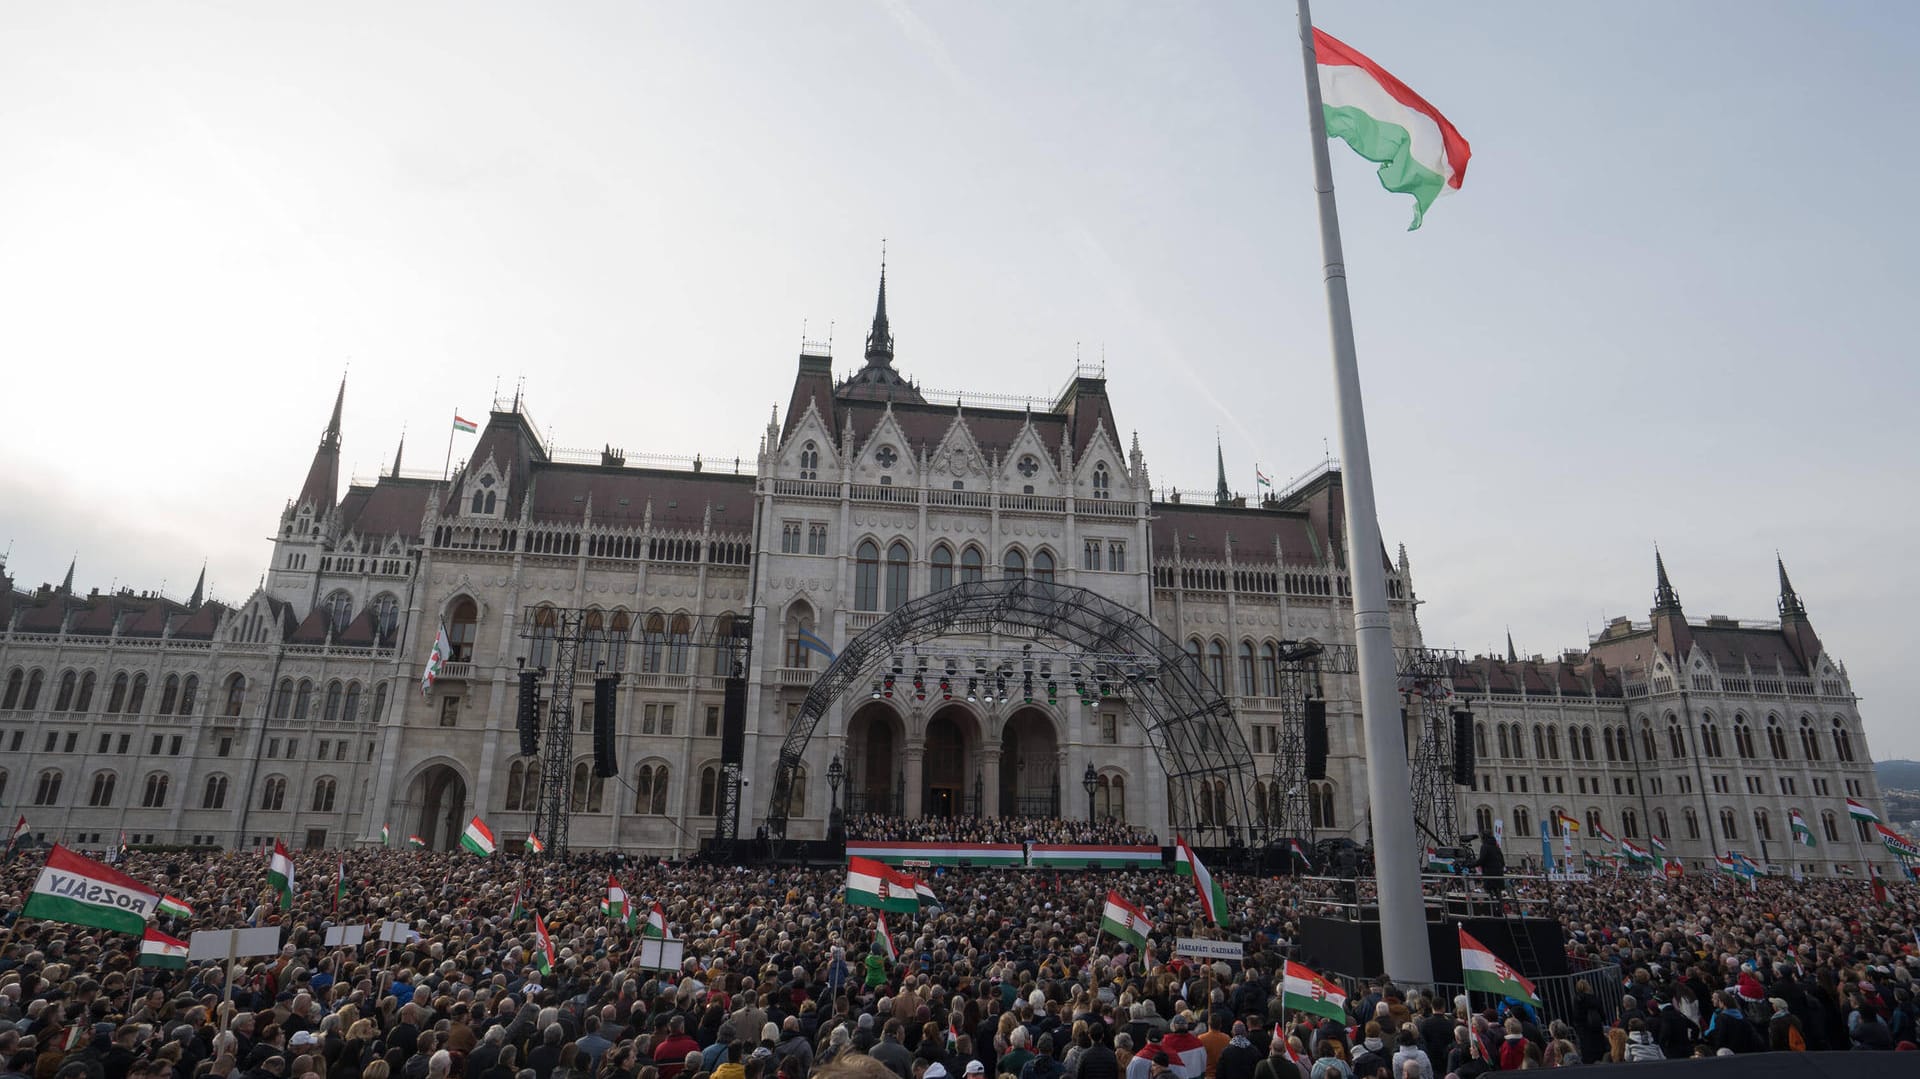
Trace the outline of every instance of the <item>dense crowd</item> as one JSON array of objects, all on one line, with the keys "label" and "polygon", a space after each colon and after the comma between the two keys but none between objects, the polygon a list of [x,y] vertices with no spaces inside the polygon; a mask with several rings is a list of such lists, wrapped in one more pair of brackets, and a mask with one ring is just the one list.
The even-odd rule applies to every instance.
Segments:
[{"label": "dense crowd", "polygon": [[[1019,1079],[1421,1079],[1520,1068],[1776,1050],[1912,1047],[1918,887],[1896,885],[1893,904],[1874,904],[1865,883],[1634,879],[1518,884],[1520,900],[1550,900],[1585,979],[1567,1003],[1544,1013],[1484,995],[1425,995],[1384,983],[1351,986],[1344,1022],[1282,1011],[1277,980],[1285,958],[1313,959],[1299,919],[1338,887],[1330,882],[1221,874],[1235,938],[1248,941],[1246,963],[1195,965],[1172,955],[1172,937],[1201,933],[1192,882],[1161,872],[953,871],[931,879],[938,907],[890,917],[896,961],[877,951],[875,911],[841,903],[842,871],[628,863],[614,856],[494,857],[382,850],[296,854],[296,897],[286,912],[273,901],[260,855],[132,854],[123,868],[193,906],[190,923],[162,922],[172,933],[253,923],[281,928],[280,952],[239,962],[230,990],[219,962],[168,970],[135,966],[138,941],[112,932],[16,917],[40,861],[18,857],[0,875],[6,934],[0,949],[0,1079],[941,1079],[1009,1075]],[[644,969],[634,927],[601,911],[610,872],[644,911],[657,901],[686,952],[678,970]],[[1155,924],[1148,951],[1136,952],[1097,930],[1109,888],[1139,904]],[[405,920],[418,936],[393,946],[325,947],[325,927]],[[534,913],[548,929],[557,958],[550,975],[535,970]]]},{"label": "dense crowd", "polygon": [[969,817],[915,819],[879,814],[857,814],[845,818],[847,838],[858,841],[1021,844],[1160,845],[1157,835],[1116,819],[1084,820],[1032,817],[979,818]]}]

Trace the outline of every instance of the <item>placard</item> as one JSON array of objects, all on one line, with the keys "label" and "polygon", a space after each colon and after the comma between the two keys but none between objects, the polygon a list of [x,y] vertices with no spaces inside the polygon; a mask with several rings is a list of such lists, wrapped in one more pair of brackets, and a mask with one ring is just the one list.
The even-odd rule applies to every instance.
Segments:
[{"label": "placard", "polygon": [[360,946],[365,940],[367,927],[363,925],[329,927],[325,932],[323,943],[327,946]]},{"label": "placard", "polygon": [[264,927],[227,930],[201,930],[193,932],[189,940],[189,961],[214,960],[225,961],[228,957],[241,958],[275,955],[280,949],[280,929],[276,927]]},{"label": "placard", "polygon": [[1197,938],[1176,938],[1175,955],[1183,958],[1240,962],[1244,960],[1244,942]]},{"label": "placard", "polygon": [[376,940],[393,943],[408,943],[419,939],[419,935],[408,922],[388,920],[380,923]]},{"label": "placard", "polygon": [[643,938],[640,943],[639,955],[641,966],[646,969],[665,970],[678,970],[684,958],[684,941],[677,939]]}]

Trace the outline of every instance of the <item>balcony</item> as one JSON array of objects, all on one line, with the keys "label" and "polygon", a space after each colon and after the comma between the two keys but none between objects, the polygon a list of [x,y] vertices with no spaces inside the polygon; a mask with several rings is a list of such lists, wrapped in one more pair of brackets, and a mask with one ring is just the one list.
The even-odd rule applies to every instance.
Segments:
[{"label": "balcony", "polygon": [[776,679],[779,686],[787,688],[810,688],[816,678],[816,674],[811,668],[803,668],[781,667],[776,670]]},{"label": "balcony", "polygon": [[470,662],[450,662],[443,663],[437,680],[441,681],[456,680],[466,681],[472,679],[474,665]]}]

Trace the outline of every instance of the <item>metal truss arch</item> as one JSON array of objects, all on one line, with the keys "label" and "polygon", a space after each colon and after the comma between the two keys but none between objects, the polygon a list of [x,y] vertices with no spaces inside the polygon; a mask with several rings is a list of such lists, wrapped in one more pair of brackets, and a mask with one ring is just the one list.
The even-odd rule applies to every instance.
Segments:
[{"label": "metal truss arch", "polygon": [[1259,843],[1266,838],[1251,798],[1255,766],[1251,750],[1220,687],[1213,685],[1198,661],[1141,614],[1087,589],[1028,578],[965,583],[907,602],[849,642],[813,684],[792,723],[781,750],[768,807],[767,828],[772,837],[785,838],[789,815],[789,800],[808,745],[831,704],[903,649],[946,635],[992,635],[1019,640],[1051,640],[1090,654],[1135,657],[1151,676],[1130,680],[1125,687],[1129,713],[1140,727],[1168,780],[1169,817],[1172,828],[1199,844]]}]

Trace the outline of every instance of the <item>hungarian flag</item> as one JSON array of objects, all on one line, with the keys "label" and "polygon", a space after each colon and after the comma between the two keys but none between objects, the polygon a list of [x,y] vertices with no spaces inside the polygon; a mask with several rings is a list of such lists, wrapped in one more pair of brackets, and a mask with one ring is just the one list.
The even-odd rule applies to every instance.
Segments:
[{"label": "hungarian flag", "polygon": [[1887,849],[1891,852],[1902,857],[1913,858],[1920,857],[1920,846],[1916,846],[1913,841],[1882,823],[1876,821],[1873,826]]},{"label": "hungarian flag", "polygon": [[333,911],[338,913],[340,901],[347,897],[348,885],[347,875],[345,871],[344,856],[343,854],[338,862],[336,886],[333,904]]},{"label": "hungarian flag", "polygon": [[1110,934],[1139,948],[1145,947],[1148,935],[1155,929],[1153,923],[1147,919],[1142,910],[1111,889],[1106,896],[1100,927],[1100,931]]},{"label": "hungarian flag", "polygon": [[1458,931],[1461,953],[1465,988],[1487,992],[1524,1001],[1539,1009],[1542,1004],[1531,982],[1499,958],[1462,928]]},{"label": "hungarian flag", "polygon": [[[1303,965],[1289,960],[1285,965],[1281,1007],[1329,1018],[1337,1022],[1345,1022],[1347,1018],[1345,1011],[1346,995],[1337,985]],[[1277,1031],[1276,1036],[1285,1037]]]},{"label": "hungarian flag", "polygon": [[1226,897],[1222,886],[1216,882],[1182,837],[1176,837],[1176,873],[1181,876],[1193,877],[1204,917],[1217,927],[1224,928],[1229,924]]},{"label": "hungarian flag", "polygon": [[629,915],[628,898],[623,888],[610,872],[607,881],[606,897],[602,904],[602,912],[609,917],[625,920]]},{"label": "hungarian flag", "polygon": [[1460,189],[1471,153],[1469,144],[1438,110],[1364,55],[1315,27],[1313,43],[1327,136],[1344,140],[1357,154],[1376,164],[1383,187],[1392,192],[1411,194],[1417,202],[1410,230],[1418,228],[1434,199]]},{"label": "hungarian flag", "polygon": [[667,925],[665,913],[661,905],[656,901],[651,906],[642,935],[644,937],[660,939],[667,939]]},{"label": "hungarian flag", "polygon": [[939,907],[935,894],[928,884],[916,877],[914,881],[914,890],[916,899],[922,906],[933,907]]},{"label": "hungarian flag", "polygon": [[145,931],[138,960],[138,966],[172,969],[185,969],[188,957],[188,946],[186,942],[167,935],[149,926]]},{"label": "hungarian flag", "polygon": [[160,897],[137,880],[56,844],[49,852],[47,860],[20,912],[22,916],[117,931],[131,935],[144,933],[149,915],[155,910]]},{"label": "hungarian flag", "polygon": [[1645,864],[1652,862],[1652,857],[1649,852],[1628,840],[1623,839],[1620,843],[1621,850],[1629,860],[1636,864]]},{"label": "hungarian flag", "polygon": [[268,879],[270,886],[280,895],[280,904],[283,909],[290,909],[295,888],[295,879],[293,862],[282,841],[276,838],[268,858]]},{"label": "hungarian flag", "polygon": [[1601,825],[1597,823],[1593,825],[1593,836],[1607,843],[1617,845],[1618,839]]},{"label": "hungarian flag", "polygon": [[20,841],[28,834],[29,827],[26,816],[21,815],[9,836],[6,848],[6,854],[10,857]]},{"label": "hungarian flag", "polygon": [[1424,868],[1426,873],[1450,874],[1456,872],[1456,863],[1453,858],[1440,856],[1434,847],[1428,845],[1425,849]]},{"label": "hungarian flag", "polygon": [[878,920],[875,941],[875,949],[886,957],[889,962],[897,961],[897,952],[887,925],[884,910],[878,916]]},{"label": "hungarian flag", "polygon": [[1266,475],[1256,463],[1256,485],[1270,488],[1273,486],[1271,478]]},{"label": "hungarian flag", "polygon": [[1288,840],[1288,846],[1291,856],[1297,859],[1309,869],[1313,868],[1313,863],[1303,842],[1296,837]]},{"label": "hungarian flag", "polygon": [[526,836],[525,847],[530,853],[537,854],[543,853],[546,848],[545,844],[536,834],[530,833]]},{"label": "hungarian flag", "polygon": [[508,919],[510,923],[526,917],[527,911],[522,902],[524,886],[517,888],[509,912]]},{"label": "hungarian flag", "polygon": [[192,907],[171,896],[162,896],[157,905],[157,913],[177,919],[190,919],[193,915]]},{"label": "hungarian flag", "polygon": [[1881,872],[1877,864],[1868,863],[1871,882],[1872,895],[1875,902],[1885,904],[1891,903],[1892,899]]},{"label": "hungarian flag", "polygon": [[1650,840],[1652,847],[1655,852],[1664,854],[1668,849],[1666,844],[1658,835],[1650,835]]},{"label": "hungarian flag", "polygon": [[849,857],[845,901],[849,905],[875,907],[888,911],[918,913],[919,905],[914,879],[880,862],[862,857]]},{"label": "hungarian flag", "polygon": [[1740,873],[1740,869],[1734,859],[1727,855],[1716,855],[1715,860],[1716,868],[1723,872],[1736,875]]},{"label": "hungarian flag", "polygon": [[1817,846],[1815,837],[1806,820],[1798,809],[1790,809],[1790,821],[1791,831],[1794,837],[1805,846],[1810,847]]},{"label": "hungarian flag", "polygon": [[421,679],[421,690],[423,698],[430,697],[432,688],[439,677],[444,664],[449,659],[451,650],[443,623],[438,629],[434,645],[426,662]]},{"label": "hungarian flag", "polygon": [[1861,803],[1851,798],[1847,798],[1845,802],[1850,817],[1856,820],[1863,820],[1871,822],[1878,822],[1882,819],[1873,811]]},{"label": "hungarian flag", "polygon": [[463,831],[460,842],[462,847],[480,857],[492,856],[496,848],[493,833],[476,814],[469,822]]},{"label": "hungarian flag", "polygon": [[478,428],[475,422],[463,418],[456,412],[453,417],[453,430],[458,432],[467,433],[476,433]]},{"label": "hungarian flag", "polygon": [[424,848],[426,845],[424,839],[417,835],[409,835],[407,842],[410,848]]},{"label": "hungarian flag", "polygon": [[554,950],[549,932],[540,916],[536,913],[534,917],[534,948],[533,961],[536,967],[544,974],[551,974],[555,964]]},{"label": "hungarian flag", "polygon": [[381,831],[381,842],[384,847],[390,845],[390,829],[389,825],[383,823]]}]

